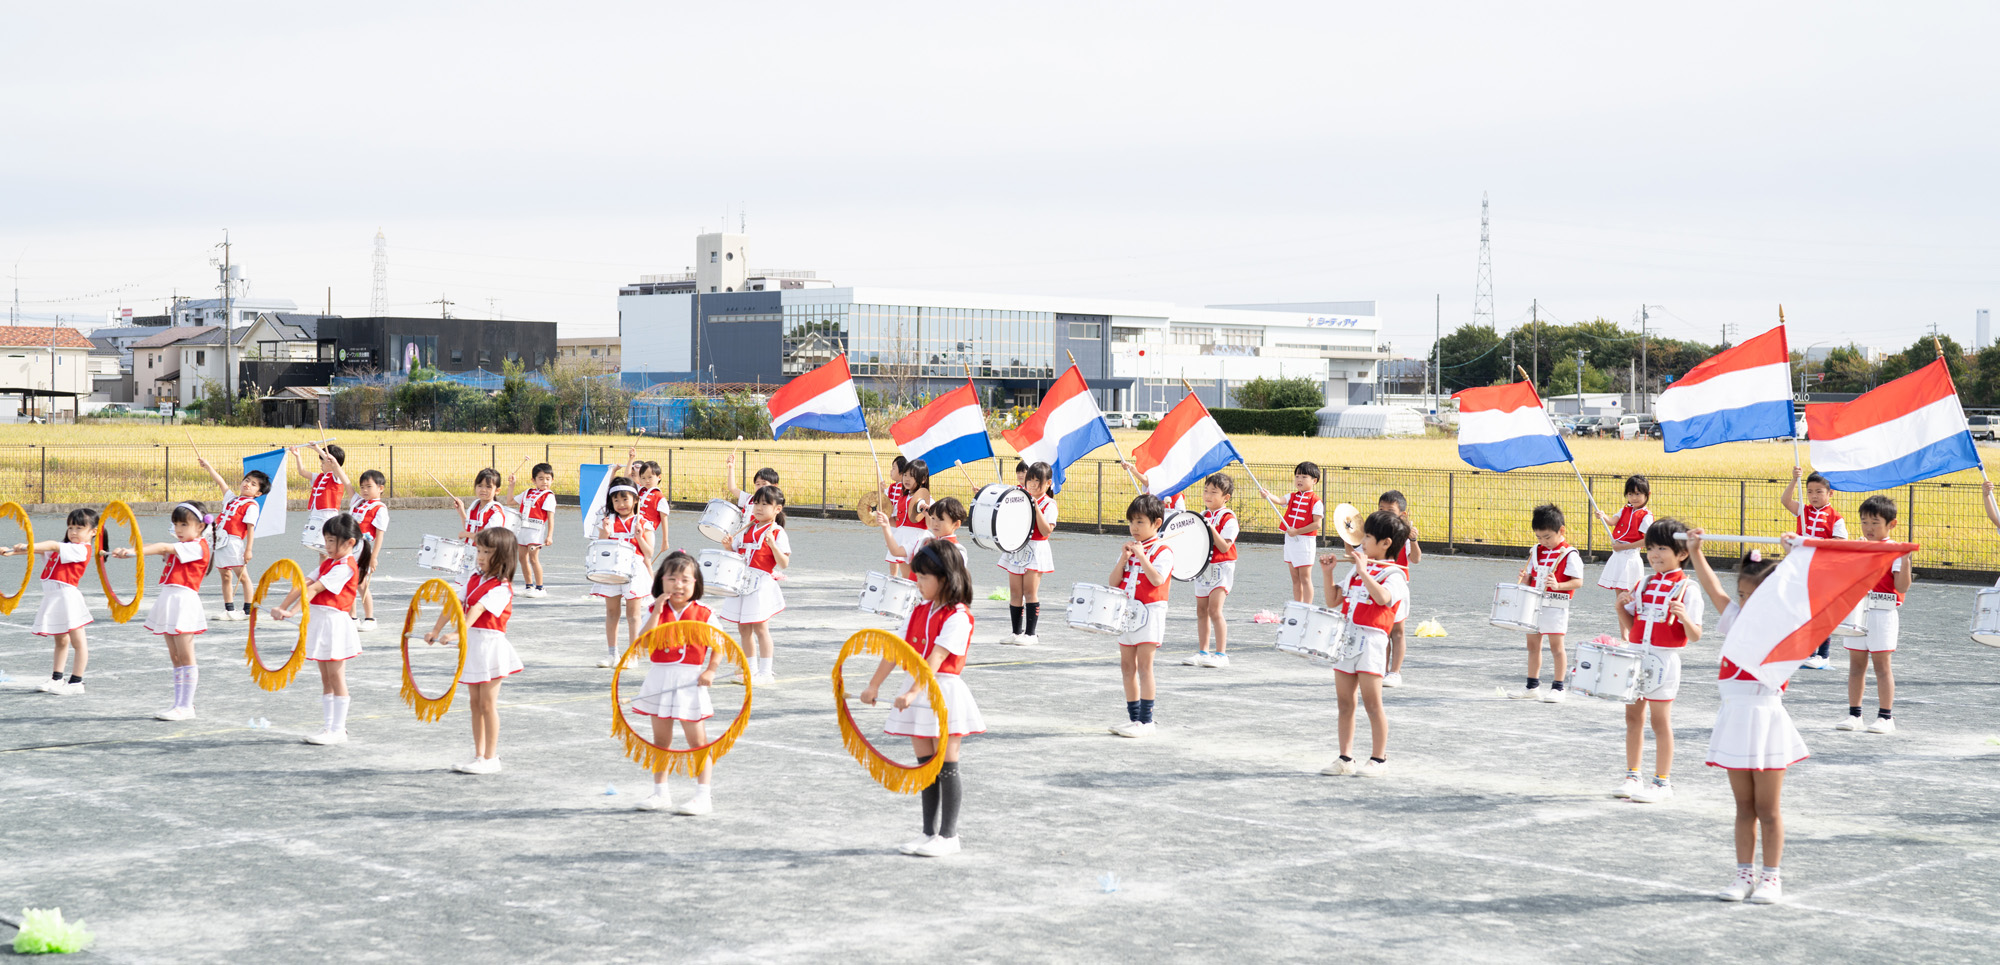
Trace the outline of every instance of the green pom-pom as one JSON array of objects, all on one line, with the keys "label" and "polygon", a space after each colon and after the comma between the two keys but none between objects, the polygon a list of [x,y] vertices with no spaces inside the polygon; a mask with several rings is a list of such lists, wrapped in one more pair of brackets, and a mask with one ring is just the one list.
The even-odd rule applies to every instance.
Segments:
[{"label": "green pom-pom", "polygon": [[89,932],[82,921],[64,922],[60,909],[23,909],[21,925],[13,943],[13,951],[20,954],[53,953],[74,953],[86,949],[93,943],[95,936]]},{"label": "green pom-pom", "polygon": [[1008,591],[1004,589],[996,589],[989,594],[987,599],[994,601],[1005,601],[1009,599]]}]

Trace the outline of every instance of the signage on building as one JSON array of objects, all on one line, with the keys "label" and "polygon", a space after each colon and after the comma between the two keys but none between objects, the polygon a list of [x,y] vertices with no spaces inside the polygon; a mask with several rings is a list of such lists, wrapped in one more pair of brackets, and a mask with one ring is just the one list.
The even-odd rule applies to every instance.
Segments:
[{"label": "signage on building", "polygon": [[1309,316],[1306,321],[1308,326],[1317,327],[1352,328],[1358,327],[1362,321],[1359,317],[1345,316]]},{"label": "signage on building", "polygon": [[368,347],[360,347],[356,348],[342,348],[338,350],[338,358],[340,362],[352,364],[369,364],[372,360],[372,349]]}]

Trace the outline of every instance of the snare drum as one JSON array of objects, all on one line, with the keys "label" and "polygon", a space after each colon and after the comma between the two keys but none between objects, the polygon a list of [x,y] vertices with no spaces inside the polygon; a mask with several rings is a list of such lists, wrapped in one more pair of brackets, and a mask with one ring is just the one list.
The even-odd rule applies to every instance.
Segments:
[{"label": "snare drum", "polygon": [[703,580],[705,594],[721,597],[734,597],[748,593],[751,587],[752,572],[740,555],[730,551],[716,548],[701,550],[699,557],[699,564]]},{"label": "snare drum", "polygon": [[417,563],[421,567],[452,574],[462,574],[470,571],[473,561],[476,557],[470,544],[460,541],[427,534],[424,538],[417,557]]},{"label": "snare drum", "polygon": [[910,580],[892,577],[876,571],[869,571],[866,575],[859,603],[860,610],[899,620],[907,621],[921,598],[921,593],[916,583]]},{"label": "snare drum", "polygon": [[1865,597],[1858,601],[1852,612],[1838,625],[1832,631],[1832,636],[1861,637],[1868,634],[1866,612],[1869,606],[1869,600]]},{"label": "snare drum", "polygon": [[302,544],[309,548],[322,551],[325,547],[322,531],[325,522],[342,512],[337,509],[317,509],[309,511],[301,531]]},{"label": "snare drum", "polygon": [[1589,642],[1573,644],[1572,662],[1568,672],[1566,685],[1570,691],[1587,696],[1629,704],[1637,702],[1642,691],[1642,678],[1646,676],[1643,648],[1635,646]]},{"label": "snare drum", "polygon": [[518,525],[513,528],[517,537],[517,543],[522,546],[533,547],[547,545],[548,525],[546,521],[524,516],[519,521]]},{"label": "snare drum", "polygon": [[1210,527],[1201,515],[1184,510],[1167,512],[1158,535],[1174,553],[1170,575],[1174,580],[1185,582],[1198,580],[1211,566],[1209,559],[1212,547]]},{"label": "snare drum", "polygon": [[1025,491],[1015,486],[996,483],[984,486],[975,495],[970,510],[969,524],[975,543],[987,549],[1010,553],[1021,550],[1029,540],[1033,524],[1032,500]]},{"label": "snare drum", "polygon": [[1979,590],[1975,596],[1975,610],[1970,633],[1973,641],[1992,647],[2000,647],[2000,586]]},{"label": "snare drum", "polygon": [[715,542],[728,544],[734,535],[744,528],[746,519],[743,509],[735,502],[719,499],[709,501],[697,523],[697,527],[701,534]]},{"label": "snare drum", "polygon": [[627,585],[639,572],[642,564],[637,553],[627,541],[615,539],[598,539],[591,542],[587,550],[585,562],[585,576],[590,582],[607,585]]},{"label": "snare drum", "polygon": [[1078,583],[1074,585],[1067,611],[1067,621],[1073,628],[1096,634],[1118,636],[1138,628],[1145,619],[1144,606],[1120,590],[1097,584]]},{"label": "snare drum", "polygon": [[518,544],[524,517],[518,510],[501,506],[502,519],[500,526],[517,535]]},{"label": "snare drum", "polygon": [[1516,583],[1502,583],[1495,586],[1489,621],[1495,627],[1533,633],[1540,632],[1540,611],[1543,604],[1543,592],[1537,588]]},{"label": "snare drum", "polygon": [[1317,665],[1330,666],[1336,659],[1346,633],[1347,620],[1340,611],[1295,601],[1287,604],[1281,618],[1276,649],[1299,656]]}]

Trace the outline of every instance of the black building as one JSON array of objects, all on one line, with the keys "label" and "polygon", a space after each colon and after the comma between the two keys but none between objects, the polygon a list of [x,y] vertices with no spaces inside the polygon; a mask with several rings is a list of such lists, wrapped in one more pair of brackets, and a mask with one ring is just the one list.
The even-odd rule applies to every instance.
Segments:
[{"label": "black building", "polygon": [[239,377],[245,386],[254,385],[266,393],[298,386],[327,386],[334,375],[379,374],[397,376],[407,375],[413,367],[428,367],[448,374],[483,369],[498,372],[507,361],[517,362],[528,371],[537,370],[557,358],[557,323],[551,322],[451,318],[366,317],[362,318],[287,314],[263,316],[240,346]]}]

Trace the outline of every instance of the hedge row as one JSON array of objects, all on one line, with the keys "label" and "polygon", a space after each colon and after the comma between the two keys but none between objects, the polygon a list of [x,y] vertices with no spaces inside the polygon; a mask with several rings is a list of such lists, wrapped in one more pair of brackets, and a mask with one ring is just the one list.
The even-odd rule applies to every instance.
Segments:
[{"label": "hedge row", "polygon": [[1259,409],[1214,408],[1209,410],[1219,426],[1227,433],[1260,434],[1282,436],[1315,436],[1318,429],[1318,409],[1312,408]]}]

